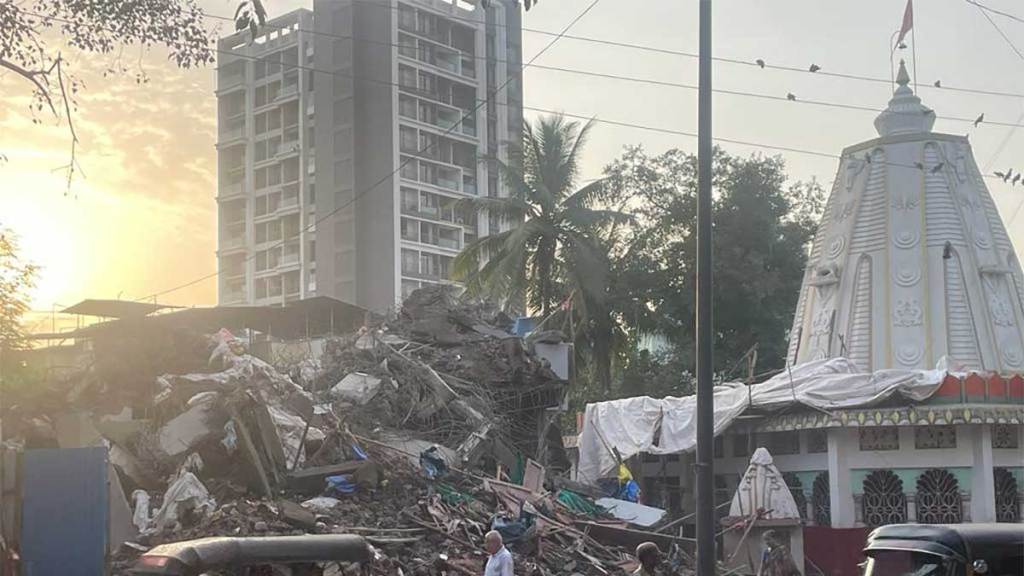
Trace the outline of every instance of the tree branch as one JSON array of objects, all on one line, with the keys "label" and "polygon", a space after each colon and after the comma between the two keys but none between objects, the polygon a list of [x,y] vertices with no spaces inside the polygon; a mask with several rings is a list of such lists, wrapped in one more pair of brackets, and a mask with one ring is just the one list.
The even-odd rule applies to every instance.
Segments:
[{"label": "tree branch", "polygon": [[70,103],[63,77],[61,65],[62,59],[62,55],[59,53],[55,63],[58,81],[60,87],[65,109],[66,117],[72,139],[71,144],[70,161],[68,166],[67,185],[67,190],[65,194],[70,194],[72,180],[74,173],[76,162],[76,148],[78,140],[74,125],[70,108]]},{"label": "tree branch", "polygon": [[52,112],[56,116],[57,112],[54,104],[50,96],[48,88],[44,84],[39,81],[38,76],[45,78],[50,71],[46,70],[40,70],[30,71],[4,59],[0,58],[0,66],[12,71],[33,83],[40,95],[44,98]]}]

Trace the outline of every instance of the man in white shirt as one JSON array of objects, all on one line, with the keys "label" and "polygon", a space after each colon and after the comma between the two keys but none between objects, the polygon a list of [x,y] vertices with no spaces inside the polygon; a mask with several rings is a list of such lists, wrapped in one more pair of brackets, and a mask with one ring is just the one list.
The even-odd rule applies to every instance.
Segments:
[{"label": "man in white shirt", "polygon": [[513,576],[513,558],[511,554],[504,546],[502,537],[500,533],[492,530],[485,535],[484,540],[484,546],[489,556],[488,560],[486,564],[484,576]]}]

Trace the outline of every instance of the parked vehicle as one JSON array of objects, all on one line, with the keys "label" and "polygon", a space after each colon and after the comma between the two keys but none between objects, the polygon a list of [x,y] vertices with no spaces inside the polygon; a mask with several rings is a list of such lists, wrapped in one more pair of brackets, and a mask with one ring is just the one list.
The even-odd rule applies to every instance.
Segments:
[{"label": "parked vehicle", "polygon": [[[350,535],[304,535],[295,536],[236,538],[226,537],[207,538],[160,545],[150,550],[138,558],[130,573],[137,575],[156,575],[197,576],[216,571],[244,574],[248,572],[234,572],[238,568],[252,569],[290,566],[293,574],[319,574],[318,564],[330,562],[366,562],[373,559],[373,550],[362,537]],[[253,573],[272,573],[261,571]]]},{"label": "parked vehicle", "polygon": [[1024,574],[1024,524],[967,524],[945,525],[897,524],[878,528],[869,535],[865,549],[868,559],[865,565],[864,576],[1018,576]]}]

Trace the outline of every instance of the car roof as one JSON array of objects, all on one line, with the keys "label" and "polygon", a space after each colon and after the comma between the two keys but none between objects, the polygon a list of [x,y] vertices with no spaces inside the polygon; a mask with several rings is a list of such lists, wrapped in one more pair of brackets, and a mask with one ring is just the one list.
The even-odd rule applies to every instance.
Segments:
[{"label": "car roof", "polygon": [[906,524],[889,525],[878,528],[869,535],[866,547],[866,551],[889,549],[914,549],[939,554],[953,554],[963,559],[978,558],[993,554],[1021,554],[1024,549],[1024,524],[1010,524],[977,523],[946,525]]}]

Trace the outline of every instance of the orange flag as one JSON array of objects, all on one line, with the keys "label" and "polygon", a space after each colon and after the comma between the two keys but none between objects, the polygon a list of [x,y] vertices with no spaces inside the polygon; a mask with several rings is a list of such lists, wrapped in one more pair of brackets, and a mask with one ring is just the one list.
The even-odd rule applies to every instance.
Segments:
[{"label": "orange flag", "polygon": [[906,6],[901,27],[899,33],[896,43],[897,47],[901,43],[906,35],[913,27],[913,11],[912,0],[908,0]]}]

